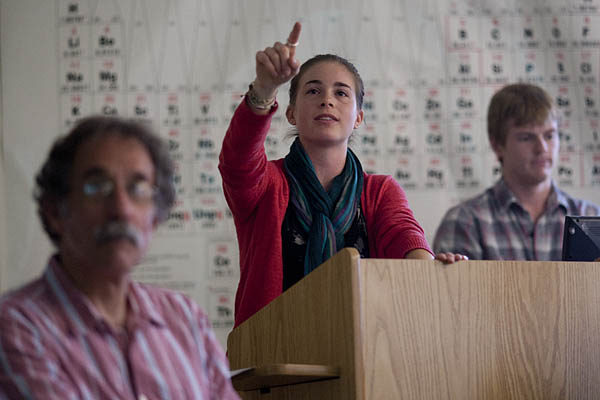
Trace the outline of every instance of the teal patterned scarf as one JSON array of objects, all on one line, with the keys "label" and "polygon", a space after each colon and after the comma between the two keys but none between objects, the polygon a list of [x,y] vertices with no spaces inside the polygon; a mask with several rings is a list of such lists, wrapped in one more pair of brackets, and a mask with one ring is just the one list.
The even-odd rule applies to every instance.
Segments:
[{"label": "teal patterned scarf", "polygon": [[302,146],[297,137],[284,161],[285,171],[288,179],[290,190],[290,201],[288,208],[293,206],[294,213],[304,232],[307,245],[304,263],[304,275],[308,274],[318,266],[344,247],[344,235],[351,227],[359,206],[363,183],[363,174],[362,167],[358,159],[352,151],[348,149],[345,165],[341,174],[334,178],[330,189],[326,191],[318,180],[312,163]]}]

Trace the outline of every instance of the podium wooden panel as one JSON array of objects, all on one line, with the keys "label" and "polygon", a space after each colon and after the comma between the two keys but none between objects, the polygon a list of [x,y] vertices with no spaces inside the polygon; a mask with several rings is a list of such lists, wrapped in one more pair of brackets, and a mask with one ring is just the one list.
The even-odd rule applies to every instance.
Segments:
[{"label": "podium wooden panel", "polygon": [[269,394],[256,391],[239,392],[246,399],[595,399],[600,398],[600,263],[467,261],[445,266],[435,261],[360,259],[355,249],[345,249],[295,285],[248,320],[232,331],[228,339],[228,354],[232,369],[285,363],[330,365],[340,367],[340,379],[271,388]]}]

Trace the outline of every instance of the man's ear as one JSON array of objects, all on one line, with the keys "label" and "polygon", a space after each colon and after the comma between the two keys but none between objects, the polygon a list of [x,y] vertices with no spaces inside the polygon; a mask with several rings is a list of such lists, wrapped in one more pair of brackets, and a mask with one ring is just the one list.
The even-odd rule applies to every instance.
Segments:
[{"label": "man's ear", "polygon": [[286,110],[286,115],[287,119],[290,124],[295,126],[296,124],[296,122],[294,108],[290,105],[289,104]]},{"label": "man's ear", "polygon": [[491,140],[490,138],[490,145],[492,149],[496,155],[497,159],[501,162],[504,152],[504,146],[497,141],[495,140]]},{"label": "man's ear", "polygon": [[39,212],[42,216],[51,230],[59,235],[62,235],[63,229],[63,223],[65,216],[67,213],[67,207],[65,202],[58,202],[46,200],[40,202],[39,208]]}]

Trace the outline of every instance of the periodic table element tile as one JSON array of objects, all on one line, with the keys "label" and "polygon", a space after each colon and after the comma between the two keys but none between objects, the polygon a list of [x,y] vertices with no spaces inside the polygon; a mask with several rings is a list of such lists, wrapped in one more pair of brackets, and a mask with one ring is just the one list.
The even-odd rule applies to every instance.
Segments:
[{"label": "periodic table element tile", "polygon": [[570,11],[574,13],[589,14],[596,14],[600,12],[600,1],[596,0],[575,0],[571,2]]},{"label": "periodic table element tile", "polygon": [[191,164],[191,184],[192,192],[193,196],[202,195],[222,194],[222,180],[218,168],[218,160],[202,160],[200,161],[196,161]]},{"label": "periodic table element tile", "polygon": [[120,57],[124,55],[124,40],[123,25],[120,23],[94,23],[92,26],[92,43],[93,55],[96,57]]},{"label": "periodic table element tile", "polygon": [[417,138],[418,134],[415,123],[400,121],[398,122],[390,122],[388,132],[386,136],[387,142],[386,147],[390,154],[395,154],[410,155],[420,153],[422,149],[418,147],[420,143]]},{"label": "periodic table element tile", "polygon": [[159,90],[162,92],[184,91],[190,88],[187,53],[185,46],[186,42],[182,40],[184,28],[182,22],[177,12],[177,6],[175,2],[168,2],[170,3],[166,8],[166,19],[158,37],[156,40],[160,43],[160,49],[158,53],[158,80]]},{"label": "periodic table element tile", "polygon": [[570,119],[562,119],[559,124],[558,128],[558,132],[560,144],[560,153],[570,153],[577,152],[581,150],[581,140],[578,129],[579,127],[577,123]]},{"label": "periodic table element tile", "polygon": [[[185,198],[191,196],[191,163],[187,161],[186,162],[174,160],[174,173],[173,180],[175,188],[175,191],[177,198]],[[167,139],[168,146],[171,147],[174,142]]]},{"label": "periodic table element tile", "polygon": [[118,93],[113,93],[109,92],[107,93],[95,93],[93,97],[93,108],[94,112],[102,115],[109,116],[126,115],[124,94]]},{"label": "periodic table element tile", "polygon": [[600,50],[581,50],[572,52],[575,74],[577,78],[577,83],[585,85],[596,85],[600,80]]},{"label": "periodic table element tile", "polygon": [[557,164],[554,169],[553,176],[559,187],[566,189],[569,188],[576,188],[581,187],[583,180],[581,174],[582,170],[581,157],[579,153],[567,152],[559,155],[557,160]]},{"label": "periodic table element tile", "polygon": [[434,190],[445,189],[449,188],[449,182],[451,178],[449,173],[450,169],[448,164],[448,160],[446,157],[433,155],[427,155],[421,158],[422,164],[420,169],[421,173],[419,179],[423,184],[423,189],[430,189]]},{"label": "periodic table element tile", "polygon": [[160,241],[153,242],[151,248],[131,274],[136,281],[177,291],[193,298],[198,298],[201,292],[199,283],[203,280],[197,278],[203,275],[199,272],[198,264],[204,261],[204,257],[200,257],[198,252],[190,251],[194,245],[195,238],[171,236],[163,236]]},{"label": "periodic table element tile", "polygon": [[417,121],[440,121],[446,119],[446,106],[447,108],[445,92],[446,94],[445,87],[427,87],[429,88],[418,89],[416,98],[418,107],[417,108],[418,112],[417,117]]},{"label": "periodic table element tile", "polygon": [[281,141],[282,143],[283,138],[279,131],[275,130],[271,128],[265,140],[264,146],[266,155],[268,160],[272,160],[277,159],[282,157],[282,146]]},{"label": "periodic table element tile", "polygon": [[167,143],[170,156],[174,161],[185,162],[193,160],[194,155],[194,151],[190,141],[192,140],[190,128],[178,126],[166,127],[160,127],[160,133]]},{"label": "periodic table element tile", "polygon": [[208,273],[209,279],[221,280],[224,278],[235,278],[239,276],[239,253],[237,244],[229,238],[225,238],[221,239],[209,239],[207,243],[207,265],[209,266]]},{"label": "periodic table element tile", "polygon": [[86,59],[76,58],[71,59],[61,59],[59,67],[59,90],[63,93],[78,93],[90,91],[92,83],[91,82],[92,67],[90,61]]},{"label": "periodic table element tile", "polygon": [[61,23],[72,24],[81,24],[89,22],[90,9],[89,4],[89,0],[59,0],[57,4],[58,4],[58,18]]},{"label": "periodic table element tile", "polygon": [[410,37],[410,31],[408,19],[400,9],[406,7],[401,2],[395,2],[390,20],[389,31],[384,40],[385,42],[384,54],[387,54],[385,76],[390,83],[390,87],[406,87],[410,84],[414,74],[414,70],[413,59],[407,51],[406,46],[399,43],[398,38],[403,37]]},{"label": "periodic table element tile", "polygon": [[465,120],[458,120],[448,124],[448,140],[450,148],[449,153],[452,154],[468,154],[481,153],[484,149],[482,142],[488,141],[487,140],[485,132],[482,128],[480,120]]},{"label": "periodic table element tile", "polygon": [[196,2],[198,6],[204,8],[198,12],[195,24],[195,31],[192,48],[191,67],[191,85],[193,89],[203,92],[220,90],[223,80],[223,69],[220,64],[221,58],[217,56],[218,52],[218,44],[216,38],[216,34],[215,25],[218,25],[217,18],[213,19],[210,12],[210,5],[206,2]]},{"label": "periodic table element tile", "polygon": [[96,2],[95,7],[92,11],[92,23],[105,23],[118,22],[122,20],[122,14],[121,5],[119,0],[105,0]]},{"label": "periodic table element tile", "polygon": [[[545,6],[545,10],[549,11],[546,14],[557,15],[563,15],[567,14],[571,11],[570,8],[572,1],[570,0],[545,0],[539,2]],[[584,0],[582,1],[588,1]],[[541,9],[544,10],[544,8]]]},{"label": "periodic table element tile", "polygon": [[217,195],[207,195],[197,196],[192,199],[192,210],[191,215],[196,233],[197,232],[218,233],[228,232],[229,211],[222,198],[222,194]]},{"label": "periodic table element tile", "polygon": [[404,190],[415,190],[420,188],[421,177],[420,170],[420,156],[412,155],[399,155],[394,157],[390,157],[388,161],[388,168],[391,172],[391,174]]},{"label": "periodic table element tile", "polygon": [[566,85],[549,85],[545,88],[550,95],[554,98],[556,106],[560,112],[562,117],[567,119],[576,117],[574,111],[577,106],[577,94],[574,87]]},{"label": "periodic table element tile", "polygon": [[446,126],[436,122],[427,123],[425,122],[418,125],[419,136],[421,140],[420,146],[423,150],[423,154],[440,155],[447,153],[448,149],[448,134],[446,131]]},{"label": "periodic table element tile", "polygon": [[470,16],[479,15],[481,12],[480,2],[473,0],[452,0],[446,3],[447,8],[446,12],[451,15]]},{"label": "periodic table element tile", "polygon": [[481,96],[479,87],[473,86],[465,86],[461,87],[451,87],[447,89],[448,95],[448,120],[465,119],[479,119],[481,116]]},{"label": "periodic table element tile", "polygon": [[535,0],[529,1],[520,1],[516,0],[514,4],[514,8],[513,9],[516,14],[517,15],[522,17],[526,16],[535,15],[540,15],[546,13],[543,11],[549,11],[548,7],[544,7],[544,2],[539,1]]},{"label": "periodic table element tile", "polygon": [[513,53],[513,61],[515,78],[519,82],[523,82],[541,85],[545,82],[545,53],[542,51],[537,51],[528,50],[524,51],[517,51]]},{"label": "periodic table element tile", "polygon": [[482,84],[487,85],[503,85],[507,84],[511,81],[511,77],[514,75],[512,62],[510,52],[498,51],[486,51],[482,53]]},{"label": "periodic table element tile", "polygon": [[394,122],[398,122],[402,121],[407,122],[415,119],[416,104],[415,91],[414,89],[406,88],[392,88],[388,90],[387,97],[387,120]]},{"label": "periodic table element tile", "polygon": [[544,31],[543,26],[543,21],[542,17],[528,15],[521,17],[514,17],[513,22],[513,28],[515,33],[516,47],[517,49],[526,50],[539,50],[543,48],[543,35]]},{"label": "periodic table element tile", "polygon": [[[487,117],[487,113],[491,99],[496,92],[501,89],[505,85],[493,85],[487,86],[488,85],[481,87],[481,95],[482,121],[486,121]],[[482,133],[485,137],[487,134],[487,125],[484,124]]]},{"label": "periodic table element tile", "polygon": [[[363,2],[359,17],[357,23],[353,28],[349,35],[356,34],[353,44],[354,58],[361,60],[361,76],[367,88],[380,88],[388,86],[390,83],[387,73],[386,64],[388,53],[383,49],[384,43],[383,28],[382,30],[383,21],[379,20],[374,17],[374,8],[376,8],[376,2]],[[346,29],[342,24],[342,28]]]},{"label": "periodic table element tile", "polygon": [[219,123],[219,109],[222,105],[222,97],[219,92],[207,91],[193,91],[191,95],[191,117],[193,125],[200,126],[217,126]]},{"label": "periodic table element tile", "polygon": [[150,32],[151,28],[144,9],[142,5],[141,0],[137,0],[133,16],[127,32],[127,83],[128,91],[138,92],[139,91],[158,91],[157,63],[157,59],[152,46],[153,42]]},{"label": "periodic table element tile", "polygon": [[569,15],[550,15],[542,18],[543,31],[542,34],[547,48],[557,50],[561,49],[565,50],[569,47],[572,40],[571,34],[570,23],[571,21]]},{"label": "periodic table element tile", "polygon": [[478,46],[482,49],[492,51],[507,51],[511,50],[514,39],[514,32],[512,28],[511,18],[506,16],[498,16],[498,14],[494,14],[490,17],[481,17],[481,36],[480,38],[481,44]]},{"label": "periodic table element tile", "polygon": [[351,139],[353,142],[353,147],[357,153],[363,156],[365,155],[376,156],[380,155],[381,142],[383,141],[383,135],[387,133],[387,124],[383,123],[377,124],[369,123],[364,125],[358,130],[353,133],[353,137]]},{"label": "periodic table element tile", "polygon": [[364,122],[368,124],[376,124],[385,119],[385,103],[387,91],[382,89],[367,89],[364,94],[362,107],[364,115]]},{"label": "periodic table element tile", "polygon": [[600,152],[596,153],[587,152],[582,155],[583,159],[584,173],[584,187],[596,187],[600,188]]},{"label": "periodic table element tile", "polygon": [[480,154],[459,154],[453,156],[450,158],[451,166],[451,171],[453,175],[452,181],[456,189],[470,189],[483,188],[484,185],[483,180],[482,158]]},{"label": "periodic table element tile", "polygon": [[167,236],[186,234],[194,232],[194,228],[191,213],[192,207],[191,200],[178,195],[174,206],[170,211],[165,222],[158,227],[158,235]]},{"label": "periodic table element tile", "polygon": [[159,100],[159,119],[161,127],[179,127],[189,125],[190,120],[189,115],[189,95],[183,91],[167,91],[165,92],[160,92],[158,96]]},{"label": "periodic table element tile", "polygon": [[250,46],[248,33],[250,28],[247,25],[249,21],[244,17],[245,13],[244,9],[246,2],[230,2],[229,12],[226,17],[227,21],[222,21],[219,30],[225,34],[225,41],[223,44],[223,50],[224,60],[222,64],[224,69],[224,84],[226,90],[241,90],[249,84],[254,76],[253,68],[247,63],[254,58],[255,47]]},{"label": "periodic table element tile", "polygon": [[62,58],[85,58],[91,56],[90,47],[90,29],[88,25],[71,24],[67,25],[61,25],[58,27],[59,43],[59,53]]},{"label": "periodic table element tile", "polygon": [[596,15],[573,15],[571,18],[571,34],[572,40],[571,44],[574,48],[589,49],[600,49],[600,16]]},{"label": "periodic table element tile", "polygon": [[546,78],[549,83],[556,84],[562,84],[564,85],[569,84],[574,81],[576,76],[574,67],[572,61],[571,53],[563,50],[550,50],[545,53],[546,57]]},{"label": "periodic table element tile", "polygon": [[208,293],[209,298],[208,301],[209,306],[207,311],[213,329],[229,329],[233,328],[234,322],[234,304],[235,294],[231,287],[222,286],[224,287],[210,287]]},{"label": "periodic table element tile", "polygon": [[384,158],[376,155],[364,154],[358,154],[364,172],[371,174],[375,174],[385,172],[385,167],[386,167]]},{"label": "periodic table element tile", "polygon": [[481,36],[479,30],[479,19],[475,17],[456,16],[448,15],[446,18],[446,48],[450,51],[460,50],[463,51],[473,51],[477,49],[479,44],[478,41]]},{"label": "periodic table element tile", "polygon": [[480,79],[480,52],[456,52],[447,54],[447,65],[448,83],[452,85],[475,85],[479,83]]},{"label": "periodic table element tile", "polygon": [[595,153],[600,153],[600,120],[596,119],[588,119],[581,121],[580,126],[581,126],[580,131],[582,136],[581,139],[582,144],[581,147],[584,152]]},{"label": "periodic table element tile", "polygon": [[446,48],[443,41],[440,39],[444,37],[444,28],[440,23],[441,20],[435,16],[427,15],[414,25],[418,25],[413,31],[415,42],[411,45],[414,50],[412,61],[414,68],[414,77],[410,80],[415,87],[437,86],[446,84],[446,65],[439,61],[445,59],[446,55]]},{"label": "periodic table element tile", "polygon": [[103,57],[93,58],[93,71],[92,75],[93,79],[93,88],[95,92],[118,92],[122,91],[124,82],[124,68],[122,58],[117,57],[111,58]]},{"label": "periodic table element tile", "polygon": [[205,160],[218,160],[218,156],[220,151],[224,134],[221,127],[208,125],[203,125],[201,126],[193,127],[190,132],[191,142],[191,147],[193,152],[192,157],[193,161],[197,162]]},{"label": "periodic table element tile", "polygon": [[494,1],[481,1],[481,10],[483,15],[498,16],[506,16],[510,15],[514,13],[515,7],[515,0],[509,0],[500,2]]},{"label": "periodic table element tile", "polygon": [[71,129],[77,120],[91,113],[92,107],[92,96],[88,93],[66,93],[60,95],[61,103],[61,119],[62,127],[65,132]]},{"label": "periodic table element tile", "polygon": [[578,110],[580,110],[579,117],[581,119],[590,119],[588,118],[596,119],[600,118],[600,97],[599,88],[595,85],[585,85],[583,86],[578,86],[575,90],[577,94],[578,103],[579,105]]},{"label": "periodic table element tile", "polygon": [[[244,99],[245,91],[237,90],[224,92],[223,99],[223,105],[220,109],[222,113],[221,117],[223,125],[228,126],[232,116],[239,105]],[[282,112],[279,109],[278,112]]]},{"label": "periodic table element tile", "polygon": [[139,91],[141,92],[128,92],[126,95],[126,116],[142,122],[154,125],[158,122],[158,95],[154,92]]}]

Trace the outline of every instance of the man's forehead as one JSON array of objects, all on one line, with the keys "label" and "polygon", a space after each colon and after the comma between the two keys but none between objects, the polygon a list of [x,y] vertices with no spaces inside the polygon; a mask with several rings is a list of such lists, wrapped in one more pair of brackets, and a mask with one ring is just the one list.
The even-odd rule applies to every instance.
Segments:
[{"label": "man's forehead", "polygon": [[549,116],[543,121],[532,121],[524,123],[517,124],[515,120],[510,120],[507,126],[508,130],[517,131],[522,131],[545,130],[556,129],[558,124],[557,120],[551,116]]},{"label": "man's forehead", "polygon": [[79,176],[83,176],[91,174],[110,174],[116,171],[127,171],[154,174],[154,166],[149,152],[145,145],[136,138],[125,136],[118,134],[105,134],[92,137],[80,145],[75,154],[73,169],[74,175]]}]

